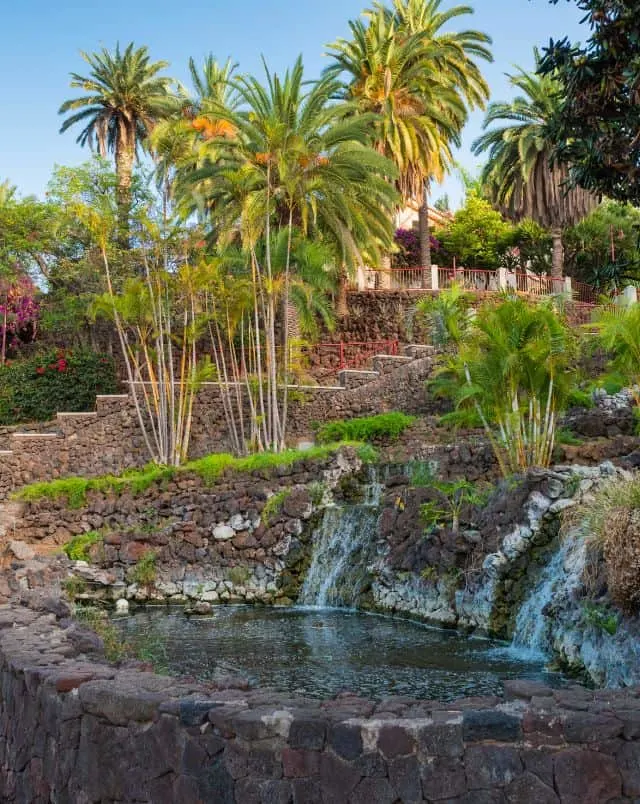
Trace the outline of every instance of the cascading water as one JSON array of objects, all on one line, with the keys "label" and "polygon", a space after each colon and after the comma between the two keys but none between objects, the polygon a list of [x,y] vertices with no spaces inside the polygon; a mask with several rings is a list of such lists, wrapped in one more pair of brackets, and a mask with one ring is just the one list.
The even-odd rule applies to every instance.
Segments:
[{"label": "cascading water", "polygon": [[548,616],[550,608],[569,596],[580,583],[584,561],[584,539],[578,539],[574,532],[563,539],[521,607],[516,619],[513,640],[513,647],[539,653],[550,653],[552,637],[552,619]]},{"label": "cascading water", "polygon": [[362,503],[342,506],[331,505],[325,509],[323,520],[314,535],[312,561],[298,599],[299,605],[322,608],[333,607],[353,608],[356,604],[368,577],[367,569],[374,558],[380,500],[383,486],[373,477],[365,489],[365,498]]}]

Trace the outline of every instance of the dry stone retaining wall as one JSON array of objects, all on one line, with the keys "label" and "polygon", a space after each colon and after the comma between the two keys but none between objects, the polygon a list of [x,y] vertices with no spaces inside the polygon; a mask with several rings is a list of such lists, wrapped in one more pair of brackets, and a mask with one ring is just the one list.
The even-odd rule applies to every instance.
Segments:
[{"label": "dry stone retaining wall", "polygon": [[[59,413],[51,431],[21,433],[14,431],[4,434],[0,451],[0,500],[7,497],[11,491],[27,483],[72,475],[95,476],[119,472],[146,464],[149,458],[133,405],[128,396],[99,396],[93,413]],[[346,387],[305,387],[293,394],[289,412],[289,435],[292,440],[308,437],[316,423],[336,418],[347,418],[393,410],[419,412],[428,409],[425,381],[431,371],[432,357],[420,357],[407,362],[403,359],[380,356],[369,383],[349,388],[349,377],[344,378]],[[227,450],[226,431],[219,394],[214,385],[207,385],[201,392],[195,406],[190,454],[193,458]]]},{"label": "dry stone retaining wall", "polygon": [[636,802],[640,794],[640,699],[637,691],[591,691],[576,687],[556,690],[531,682],[506,682],[504,698],[468,698],[446,703],[395,698],[373,702],[345,693],[327,702],[247,688],[242,680],[230,678],[215,685],[157,676],[137,662],[117,667],[100,660],[100,640],[71,621],[60,600],[31,601],[38,610],[16,605],[0,606],[0,798],[6,804],[62,802],[221,804],[409,804],[446,801],[452,804],[586,804]]}]

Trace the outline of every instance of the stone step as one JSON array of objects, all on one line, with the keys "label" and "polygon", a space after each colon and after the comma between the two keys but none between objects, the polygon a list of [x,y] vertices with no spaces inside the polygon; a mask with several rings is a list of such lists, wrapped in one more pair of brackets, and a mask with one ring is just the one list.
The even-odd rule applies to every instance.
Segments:
[{"label": "stone step", "polygon": [[19,443],[29,443],[36,442],[39,440],[46,441],[63,438],[62,434],[57,432],[13,432],[10,437],[13,440]]},{"label": "stone step", "polygon": [[407,344],[404,348],[405,355],[413,359],[417,359],[432,356],[435,352],[435,346],[424,344]]},{"label": "stone step", "polygon": [[408,356],[384,355],[375,355],[372,359],[373,370],[381,374],[387,374],[408,363],[412,362],[413,358]]},{"label": "stone step", "polygon": [[379,378],[380,374],[376,371],[344,369],[339,372],[338,376],[340,385],[346,389],[354,389],[367,384]]},{"label": "stone step", "polygon": [[128,394],[120,394],[116,395],[100,395],[96,396],[96,411],[98,415],[111,414],[117,412],[130,405],[130,398]]}]

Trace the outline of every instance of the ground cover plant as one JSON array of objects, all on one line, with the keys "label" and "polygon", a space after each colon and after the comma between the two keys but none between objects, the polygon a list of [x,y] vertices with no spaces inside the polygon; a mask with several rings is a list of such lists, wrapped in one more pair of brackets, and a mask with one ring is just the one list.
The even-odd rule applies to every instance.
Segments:
[{"label": "ground cover plant", "polygon": [[321,443],[327,443],[345,441],[367,442],[389,440],[395,440],[408,428],[415,422],[415,417],[397,412],[391,412],[367,417],[359,417],[350,419],[329,421],[319,428],[317,434],[317,440]]},{"label": "ground cover plant", "polygon": [[[288,466],[303,460],[323,460],[343,447],[361,448],[358,442],[345,441],[317,446],[306,450],[289,449],[278,453],[259,453],[244,457],[237,457],[227,453],[218,453],[185,463],[178,467],[151,464],[139,470],[130,470],[120,475],[109,475],[95,478],[75,477],[64,478],[47,482],[39,482],[28,485],[16,491],[13,498],[26,501],[36,501],[46,499],[65,499],[69,507],[78,508],[84,506],[89,492],[110,493],[118,494],[126,491],[134,495],[142,493],[152,486],[168,481],[180,474],[195,474],[208,484],[212,484],[225,473],[247,473],[270,470],[280,466]],[[363,460],[372,456],[365,454]]]}]

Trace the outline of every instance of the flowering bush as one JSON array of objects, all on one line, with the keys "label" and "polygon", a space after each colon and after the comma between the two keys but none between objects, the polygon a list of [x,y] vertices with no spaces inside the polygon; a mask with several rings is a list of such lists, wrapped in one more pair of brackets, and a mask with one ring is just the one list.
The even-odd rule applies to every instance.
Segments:
[{"label": "flowering bush", "polygon": [[22,342],[29,342],[35,340],[40,311],[36,295],[37,289],[29,277],[24,276],[12,282],[0,281],[0,365],[4,365],[8,355],[14,354]]},{"label": "flowering bush", "polygon": [[[396,267],[414,268],[419,267],[421,263],[420,242],[419,233],[413,229],[404,229],[400,228],[396,230],[394,237],[395,243],[399,250],[394,256],[394,263]],[[430,242],[432,253],[439,251],[440,247],[439,241],[430,235]]]},{"label": "flowering bush", "polygon": [[0,369],[0,426],[32,421],[48,421],[58,412],[75,412],[94,410],[96,394],[116,393],[118,386],[113,358],[89,351],[54,350],[23,360],[8,361]]}]

